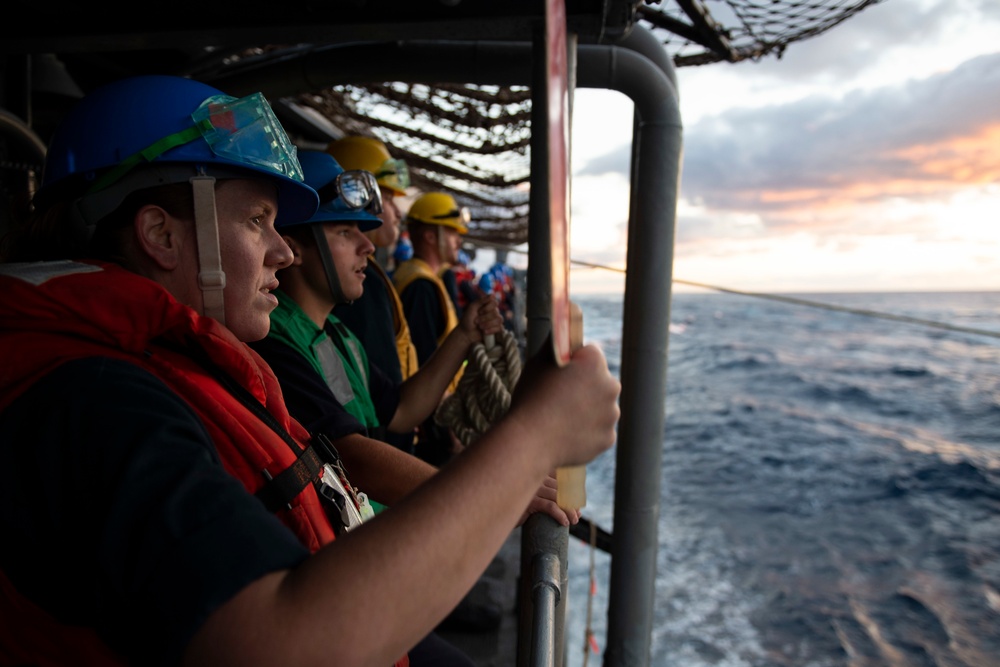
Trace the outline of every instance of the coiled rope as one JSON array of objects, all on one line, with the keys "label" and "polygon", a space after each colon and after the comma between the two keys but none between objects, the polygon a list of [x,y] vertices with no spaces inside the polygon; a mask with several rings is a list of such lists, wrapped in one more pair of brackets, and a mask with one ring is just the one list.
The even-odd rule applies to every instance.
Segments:
[{"label": "coiled rope", "polygon": [[[473,345],[463,375],[454,393],[445,398],[435,413],[435,420],[440,426],[450,428],[465,447],[471,445],[509,410],[512,393],[521,375],[521,353],[514,335],[505,330],[496,336],[488,336],[486,342]],[[598,530],[597,526],[590,522],[590,583],[587,606],[584,640],[584,667],[591,652],[599,654],[599,647],[592,627],[593,599],[596,593],[596,569],[594,559]]]},{"label": "coiled rope", "polygon": [[471,444],[509,411],[512,392],[520,377],[522,364],[519,347],[513,334],[506,329],[484,342],[475,344],[470,351],[463,375],[455,391],[444,400],[435,412],[435,422],[442,426],[450,428],[465,447]]}]

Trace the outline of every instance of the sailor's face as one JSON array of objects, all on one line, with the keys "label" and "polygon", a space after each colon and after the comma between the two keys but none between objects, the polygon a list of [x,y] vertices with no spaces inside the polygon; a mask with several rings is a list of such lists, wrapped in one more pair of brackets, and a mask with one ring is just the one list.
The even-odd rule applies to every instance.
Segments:
[{"label": "sailor's face", "polygon": [[452,228],[443,226],[440,228],[444,242],[444,254],[442,261],[452,264],[458,264],[458,254],[461,247],[461,234],[456,230]]},{"label": "sailor's face", "polygon": [[400,232],[399,228],[401,217],[398,207],[394,200],[396,196],[394,192],[384,186],[380,186],[382,197],[383,208],[382,213],[378,216],[382,221],[382,225],[367,233],[375,247],[390,247],[398,240]]},{"label": "sailor's face", "polygon": [[277,202],[275,187],[265,180],[223,180],[216,188],[216,203],[222,264],[226,279],[224,293],[226,326],[243,342],[263,339],[269,331],[269,315],[277,305],[277,300],[272,292],[279,285],[275,273],[292,262],[292,251],[274,228]]},{"label": "sailor's face", "polygon": [[356,222],[328,222],[323,224],[323,229],[344,297],[349,301],[357,300],[363,293],[364,270],[367,266],[367,258],[374,250],[374,246],[366,234],[360,231]]}]

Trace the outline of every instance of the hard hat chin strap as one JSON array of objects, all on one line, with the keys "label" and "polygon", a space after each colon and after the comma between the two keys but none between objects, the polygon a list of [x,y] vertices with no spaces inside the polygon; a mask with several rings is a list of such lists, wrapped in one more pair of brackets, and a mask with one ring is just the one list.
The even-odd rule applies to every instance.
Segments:
[{"label": "hard hat chin strap", "polygon": [[322,262],[333,301],[335,305],[343,303],[351,303],[352,301],[347,298],[342,289],[337,272],[329,247],[323,227],[323,223],[316,223],[310,225],[318,253]]},{"label": "hard hat chin strap", "polygon": [[448,237],[444,232],[444,227],[441,225],[435,225],[437,237],[438,259],[439,263],[443,266],[444,264],[449,263],[448,260],[449,254],[447,253]]},{"label": "hard hat chin strap", "polygon": [[225,326],[225,316],[223,292],[227,281],[222,266],[217,215],[215,201],[215,177],[203,175],[190,178],[193,193],[195,224],[197,240],[199,267],[198,281],[203,301],[203,315],[213,318]]}]

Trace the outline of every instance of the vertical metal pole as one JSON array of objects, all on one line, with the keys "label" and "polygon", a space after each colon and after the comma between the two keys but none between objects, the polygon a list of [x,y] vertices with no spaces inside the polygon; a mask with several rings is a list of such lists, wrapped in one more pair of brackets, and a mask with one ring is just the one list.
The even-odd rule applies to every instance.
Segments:
[{"label": "vertical metal pole", "polygon": [[[551,194],[549,185],[548,110],[546,95],[548,71],[544,55],[546,47],[544,25],[533,35],[532,86],[531,184],[528,239],[527,301],[528,337],[526,354],[530,358],[541,352],[550,341],[553,297],[549,198]],[[568,549],[568,530],[544,513],[537,513],[528,518],[522,529],[521,558],[521,579],[519,583],[519,617],[517,667],[531,667],[533,638],[540,630],[535,624],[536,617],[534,587],[535,564],[540,557],[553,557],[563,566],[559,568],[561,591],[566,589]],[[563,602],[552,609],[552,664],[556,666],[563,664],[565,606]]]},{"label": "vertical metal pole", "polygon": [[[652,37],[638,25],[626,40],[630,47],[579,45],[576,86],[617,90],[629,96],[636,103],[637,119],[634,135],[633,202],[630,212],[622,354],[622,414],[618,435],[612,565],[605,667],[648,665],[655,585],[662,446],[665,415],[668,331],[670,311],[674,233],[679,185],[682,130],[675,82],[669,61],[662,63],[652,47],[643,53],[632,45],[633,38]],[[544,90],[544,78],[538,81],[538,58],[531,59],[530,51],[537,50],[537,34],[532,50],[521,44],[482,43],[382,44],[315,54],[308,65],[283,63],[218,86],[241,94],[263,89],[275,96],[299,92],[304,71],[310,72],[306,87],[373,80],[521,83],[530,78],[533,90],[531,204],[528,235],[529,252],[527,308],[529,357],[541,350],[551,331],[552,296],[548,207],[547,140],[537,129],[546,127],[546,113],[536,91]],[[569,532],[546,515],[535,514],[522,529],[517,667],[529,665],[532,630],[530,577],[535,553],[552,553],[565,565]],[[556,620],[556,665],[562,664],[564,618]],[[565,613],[565,597],[557,607]]]},{"label": "vertical metal pole", "polygon": [[631,49],[580,47],[579,85],[616,89],[628,95],[637,104],[633,137],[632,193],[629,224],[622,344],[621,382],[622,386],[616,469],[614,527],[605,667],[633,667],[649,665],[656,576],[662,451],[666,409],[667,355],[671,297],[674,236],[681,167],[682,133],[676,85],[663,66]]},{"label": "vertical metal pole", "polygon": [[560,590],[566,588],[561,583],[561,570],[559,559],[552,553],[541,553],[536,557],[532,571],[532,600],[534,607],[534,630],[531,644],[532,648],[530,663],[532,667],[556,667],[555,654],[555,644],[556,628],[554,610],[559,607],[561,600]]}]

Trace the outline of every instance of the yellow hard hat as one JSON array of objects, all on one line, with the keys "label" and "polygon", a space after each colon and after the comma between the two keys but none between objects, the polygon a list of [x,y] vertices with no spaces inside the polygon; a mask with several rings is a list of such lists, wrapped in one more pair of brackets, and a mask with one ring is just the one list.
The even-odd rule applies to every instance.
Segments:
[{"label": "yellow hard hat", "polygon": [[363,170],[372,172],[376,177],[378,183],[400,196],[404,196],[410,183],[408,167],[403,160],[393,159],[386,145],[378,139],[364,136],[348,136],[332,142],[328,145],[326,151],[333,156],[345,170]]},{"label": "yellow hard hat", "polygon": [[427,224],[447,226],[457,230],[462,234],[467,234],[470,218],[469,208],[458,206],[456,201],[451,195],[441,192],[429,192],[416,199],[409,209],[406,216],[407,221],[417,221]]}]

